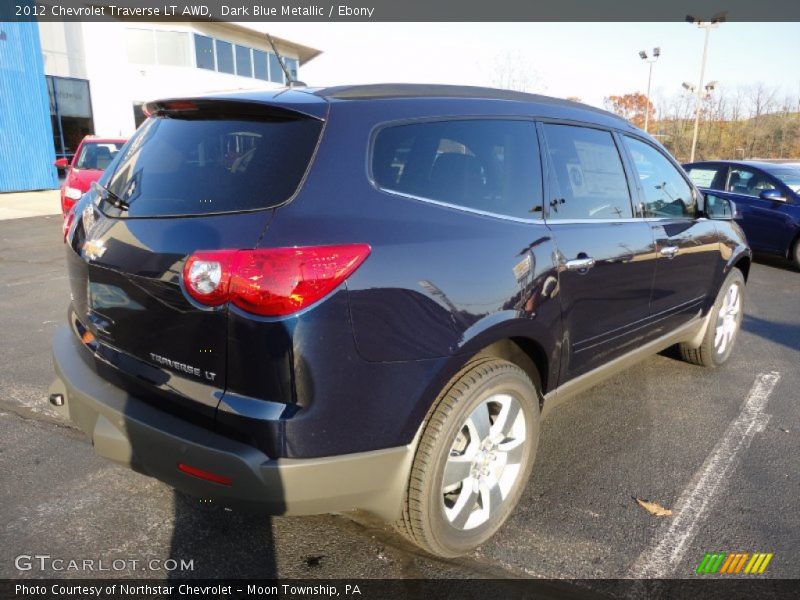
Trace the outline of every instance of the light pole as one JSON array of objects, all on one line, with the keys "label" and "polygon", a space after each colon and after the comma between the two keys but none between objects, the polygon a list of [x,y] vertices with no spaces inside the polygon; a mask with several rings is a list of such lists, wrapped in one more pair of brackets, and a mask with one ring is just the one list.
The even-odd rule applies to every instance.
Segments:
[{"label": "light pole", "polygon": [[685,18],[687,22],[696,24],[700,28],[705,29],[705,35],[699,82],[696,88],[696,104],[694,130],[690,156],[690,162],[694,162],[698,136],[703,84],[710,31],[718,26],[725,18],[724,14],[715,15],[710,21],[703,21],[690,15]]},{"label": "light pole", "polygon": [[661,51],[660,47],[653,48],[653,53],[652,57],[648,57],[647,51],[643,50],[639,52],[640,58],[649,64],[649,70],[646,100],[646,106],[644,128],[644,132],[648,131],[650,108],[650,96],[653,66],[653,65],[659,58]]}]

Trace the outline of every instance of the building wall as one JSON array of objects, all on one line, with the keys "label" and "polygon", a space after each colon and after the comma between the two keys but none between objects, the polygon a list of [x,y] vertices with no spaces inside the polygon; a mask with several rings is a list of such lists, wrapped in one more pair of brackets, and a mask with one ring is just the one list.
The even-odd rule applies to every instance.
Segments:
[{"label": "building wall", "polygon": [[5,34],[0,41],[0,192],[53,189],[58,186],[56,170],[53,164],[55,156],[47,90],[45,80],[39,33],[36,23],[10,23],[0,23],[0,29]]},{"label": "building wall", "polygon": [[84,79],[88,79],[86,64],[84,57],[85,53],[83,41],[83,24],[79,22],[39,22],[39,28],[45,74],[55,76]]},{"label": "building wall", "polygon": [[[195,57],[190,55],[191,66],[168,66],[153,64],[133,64],[129,62],[126,41],[127,28],[185,32],[191,36],[196,33],[256,48],[268,50],[266,38],[256,33],[244,32],[221,23],[88,22],[80,23],[39,23],[47,75],[89,79],[95,134],[102,136],[130,136],[135,129],[133,104],[160,98],[191,96],[215,91],[235,89],[267,89],[279,86],[275,83],[193,67]],[[297,58],[297,54],[290,48],[277,46],[286,57]]]}]

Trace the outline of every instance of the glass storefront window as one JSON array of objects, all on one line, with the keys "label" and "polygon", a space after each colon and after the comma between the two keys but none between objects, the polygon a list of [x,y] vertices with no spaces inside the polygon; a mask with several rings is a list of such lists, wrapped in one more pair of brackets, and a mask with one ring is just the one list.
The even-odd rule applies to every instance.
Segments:
[{"label": "glass storefront window", "polygon": [[188,34],[179,32],[165,31],[155,31],[155,42],[158,64],[170,66],[189,66],[189,51]]},{"label": "glass storefront window", "polygon": [[46,78],[50,101],[51,118],[54,135],[54,145],[57,157],[71,158],[83,138],[87,135],[94,134],[93,116],[89,88],[89,82],[85,80],[47,76]]}]

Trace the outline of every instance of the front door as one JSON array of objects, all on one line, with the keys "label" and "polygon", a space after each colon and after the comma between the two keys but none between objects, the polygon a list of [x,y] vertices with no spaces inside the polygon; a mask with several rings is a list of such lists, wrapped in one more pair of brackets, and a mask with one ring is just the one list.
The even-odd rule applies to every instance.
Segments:
[{"label": "front door", "polygon": [[724,191],[720,196],[733,200],[741,217],[736,220],[741,226],[751,246],[756,250],[783,253],[789,242],[788,238],[794,230],[791,219],[786,210],[785,202],[763,199],[758,196],[763,190],[780,189],[779,184],[771,176],[758,170],[737,166],[730,169]]},{"label": "front door", "polygon": [[624,142],[636,170],[640,201],[640,211],[652,230],[655,241],[657,257],[651,301],[650,323],[652,336],[666,333],[687,322],[707,305],[710,286],[719,267],[720,258],[718,236],[714,222],[698,216],[697,204],[694,191],[683,171],[655,146],[636,138],[624,136]]},{"label": "front door", "polygon": [[548,180],[548,210],[546,218],[556,244],[564,338],[562,357],[561,383],[587,372],[632,349],[638,341],[649,314],[649,303],[655,263],[654,243],[649,225],[641,219],[634,218],[629,187],[618,147],[611,132],[582,126],[548,123],[542,125]]}]

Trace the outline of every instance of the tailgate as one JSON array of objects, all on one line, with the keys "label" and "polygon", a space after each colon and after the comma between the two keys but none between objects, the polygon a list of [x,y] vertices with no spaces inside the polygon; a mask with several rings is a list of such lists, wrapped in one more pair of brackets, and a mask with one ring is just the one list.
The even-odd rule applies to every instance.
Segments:
[{"label": "tailgate", "polygon": [[311,161],[322,130],[322,118],[272,103],[213,98],[162,102],[151,105],[153,113],[118,154],[95,188],[78,204],[69,236],[68,260],[76,333],[87,338],[100,361],[100,371],[110,365],[111,377],[120,377],[133,395],[149,397],[184,416],[192,414],[212,419],[226,385],[228,330],[228,305],[202,306],[183,290],[183,268],[191,254],[201,251],[255,249],[276,207],[290,199],[299,187]]}]

